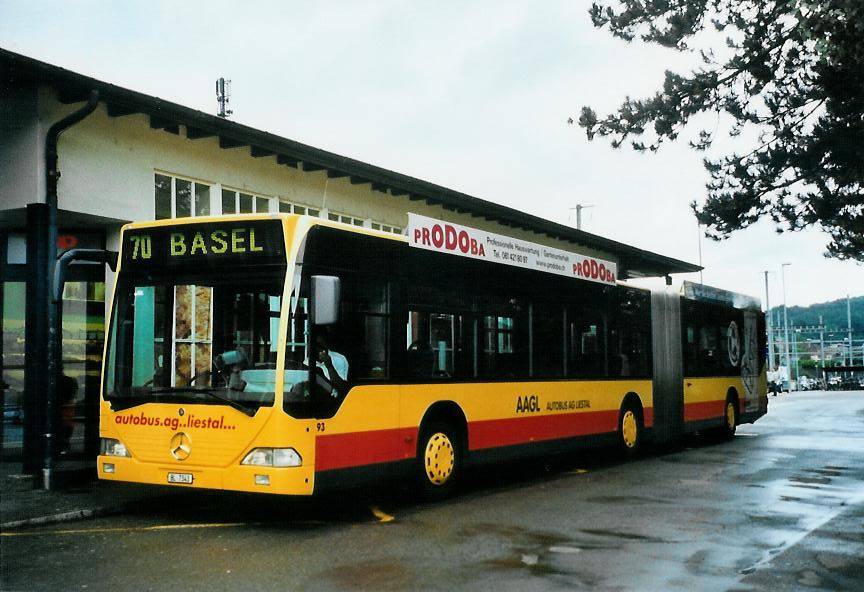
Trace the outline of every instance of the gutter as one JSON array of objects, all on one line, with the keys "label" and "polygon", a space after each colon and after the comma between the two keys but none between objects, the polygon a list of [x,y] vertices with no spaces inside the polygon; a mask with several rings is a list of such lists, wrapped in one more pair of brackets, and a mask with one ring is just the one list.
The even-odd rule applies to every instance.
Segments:
[{"label": "gutter", "polygon": [[[47,249],[48,253],[47,261],[48,269],[36,271],[44,273],[49,284],[48,293],[53,294],[53,279],[56,264],[57,222],[58,199],[57,188],[60,175],[58,167],[58,141],[61,134],[90,115],[98,107],[99,91],[93,90],[84,106],[56,122],[49,128],[45,143],[46,193],[45,203],[48,207]],[[43,468],[43,490],[51,490],[54,465],[55,416],[57,405],[57,396],[58,374],[61,370],[60,363],[62,332],[60,327],[62,302],[55,302],[50,297],[46,303],[47,309],[48,345],[47,350],[45,408],[46,423]]]}]

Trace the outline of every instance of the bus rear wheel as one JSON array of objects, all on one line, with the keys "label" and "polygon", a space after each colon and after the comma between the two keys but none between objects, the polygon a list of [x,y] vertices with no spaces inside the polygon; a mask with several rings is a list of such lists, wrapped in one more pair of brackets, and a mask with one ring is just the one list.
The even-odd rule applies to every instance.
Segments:
[{"label": "bus rear wheel", "polygon": [[632,403],[628,403],[623,406],[619,415],[618,430],[619,448],[625,457],[631,457],[636,455],[639,451],[642,443],[643,433],[642,416],[637,406]]},{"label": "bus rear wheel", "polygon": [[418,443],[417,474],[417,479],[421,495],[427,499],[443,499],[453,492],[461,470],[462,450],[456,431],[450,424],[434,421],[423,427]]},{"label": "bus rear wheel", "polygon": [[736,399],[731,396],[727,398],[724,409],[722,436],[725,439],[731,439],[735,435],[737,427],[738,419],[737,403]]}]

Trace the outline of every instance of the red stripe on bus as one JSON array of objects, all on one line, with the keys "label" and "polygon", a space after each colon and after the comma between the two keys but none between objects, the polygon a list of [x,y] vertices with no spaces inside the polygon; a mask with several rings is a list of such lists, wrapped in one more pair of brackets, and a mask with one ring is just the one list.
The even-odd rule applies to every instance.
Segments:
[{"label": "red stripe on bus", "polygon": [[[521,417],[473,422],[468,423],[469,449],[474,450],[604,433],[614,433],[617,429],[619,411],[615,410],[605,411]],[[322,435],[316,437],[316,471],[323,471],[396,461],[414,458],[416,454],[418,427]],[[653,408],[645,408],[644,413],[646,427],[653,425]]]},{"label": "red stripe on bus", "polygon": [[395,461],[415,457],[417,428],[402,428],[316,436],[316,470],[322,471]]},{"label": "red stripe on bus", "polygon": [[694,421],[722,417],[725,411],[725,400],[717,400],[711,401],[685,404],[684,409],[684,421]]},{"label": "red stripe on bus", "polygon": [[644,423],[644,427],[653,427],[653,407],[643,409]]},{"label": "red stripe on bus", "polygon": [[475,422],[469,423],[469,449],[473,450],[564,438],[610,432],[615,432],[617,428],[619,411],[587,412],[513,418]]}]

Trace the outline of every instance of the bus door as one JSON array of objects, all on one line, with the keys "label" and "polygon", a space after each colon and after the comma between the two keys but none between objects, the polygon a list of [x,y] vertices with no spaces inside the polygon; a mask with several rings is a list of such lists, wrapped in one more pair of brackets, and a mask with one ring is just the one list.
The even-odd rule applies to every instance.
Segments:
[{"label": "bus door", "polygon": [[681,334],[681,299],[677,294],[659,290],[653,292],[651,298],[653,366],[654,441],[660,443],[676,439],[682,433],[684,403]]}]

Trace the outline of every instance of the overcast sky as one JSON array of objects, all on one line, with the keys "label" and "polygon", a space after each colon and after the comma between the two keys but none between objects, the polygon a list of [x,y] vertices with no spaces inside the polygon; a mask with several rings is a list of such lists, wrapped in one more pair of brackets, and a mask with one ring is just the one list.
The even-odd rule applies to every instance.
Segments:
[{"label": "overcast sky", "polygon": [[[703,199],[706,177],[700,156],[682,144],[665,146],[658,155],[639,155],[627,150],[614,151],[603,141],[588,142],[582,129],[565,122],[587,103],[602,113],[614,109],[625,96],[645,97],[659,88],[665,68],[685,72],[692,59],[672,51],[614,40],[605,32],[592,29],[585,1],[506,2],[500,1],[249,2],[79,1],[0,0],[0,47],[109,82],[212,113],[217,110],[213,83],[220,75],[232,80],[232,120],[563,223],[575,224],[574,205],[594,206],[582,213],[584,230],[689,262],[699,263],[698,229],[688,203]],[[704,283],[765,298],[763,270],[768,270],[771,305],[782,303],[780,265],[786,262],[786,301],[791,307],[864,294],[864,266],[823,258],[827,237],[817,230],[777,236],[771,222],[763,222],[720,243],[701,239]],[[698,274],[675,278],[700,281]]]}]

